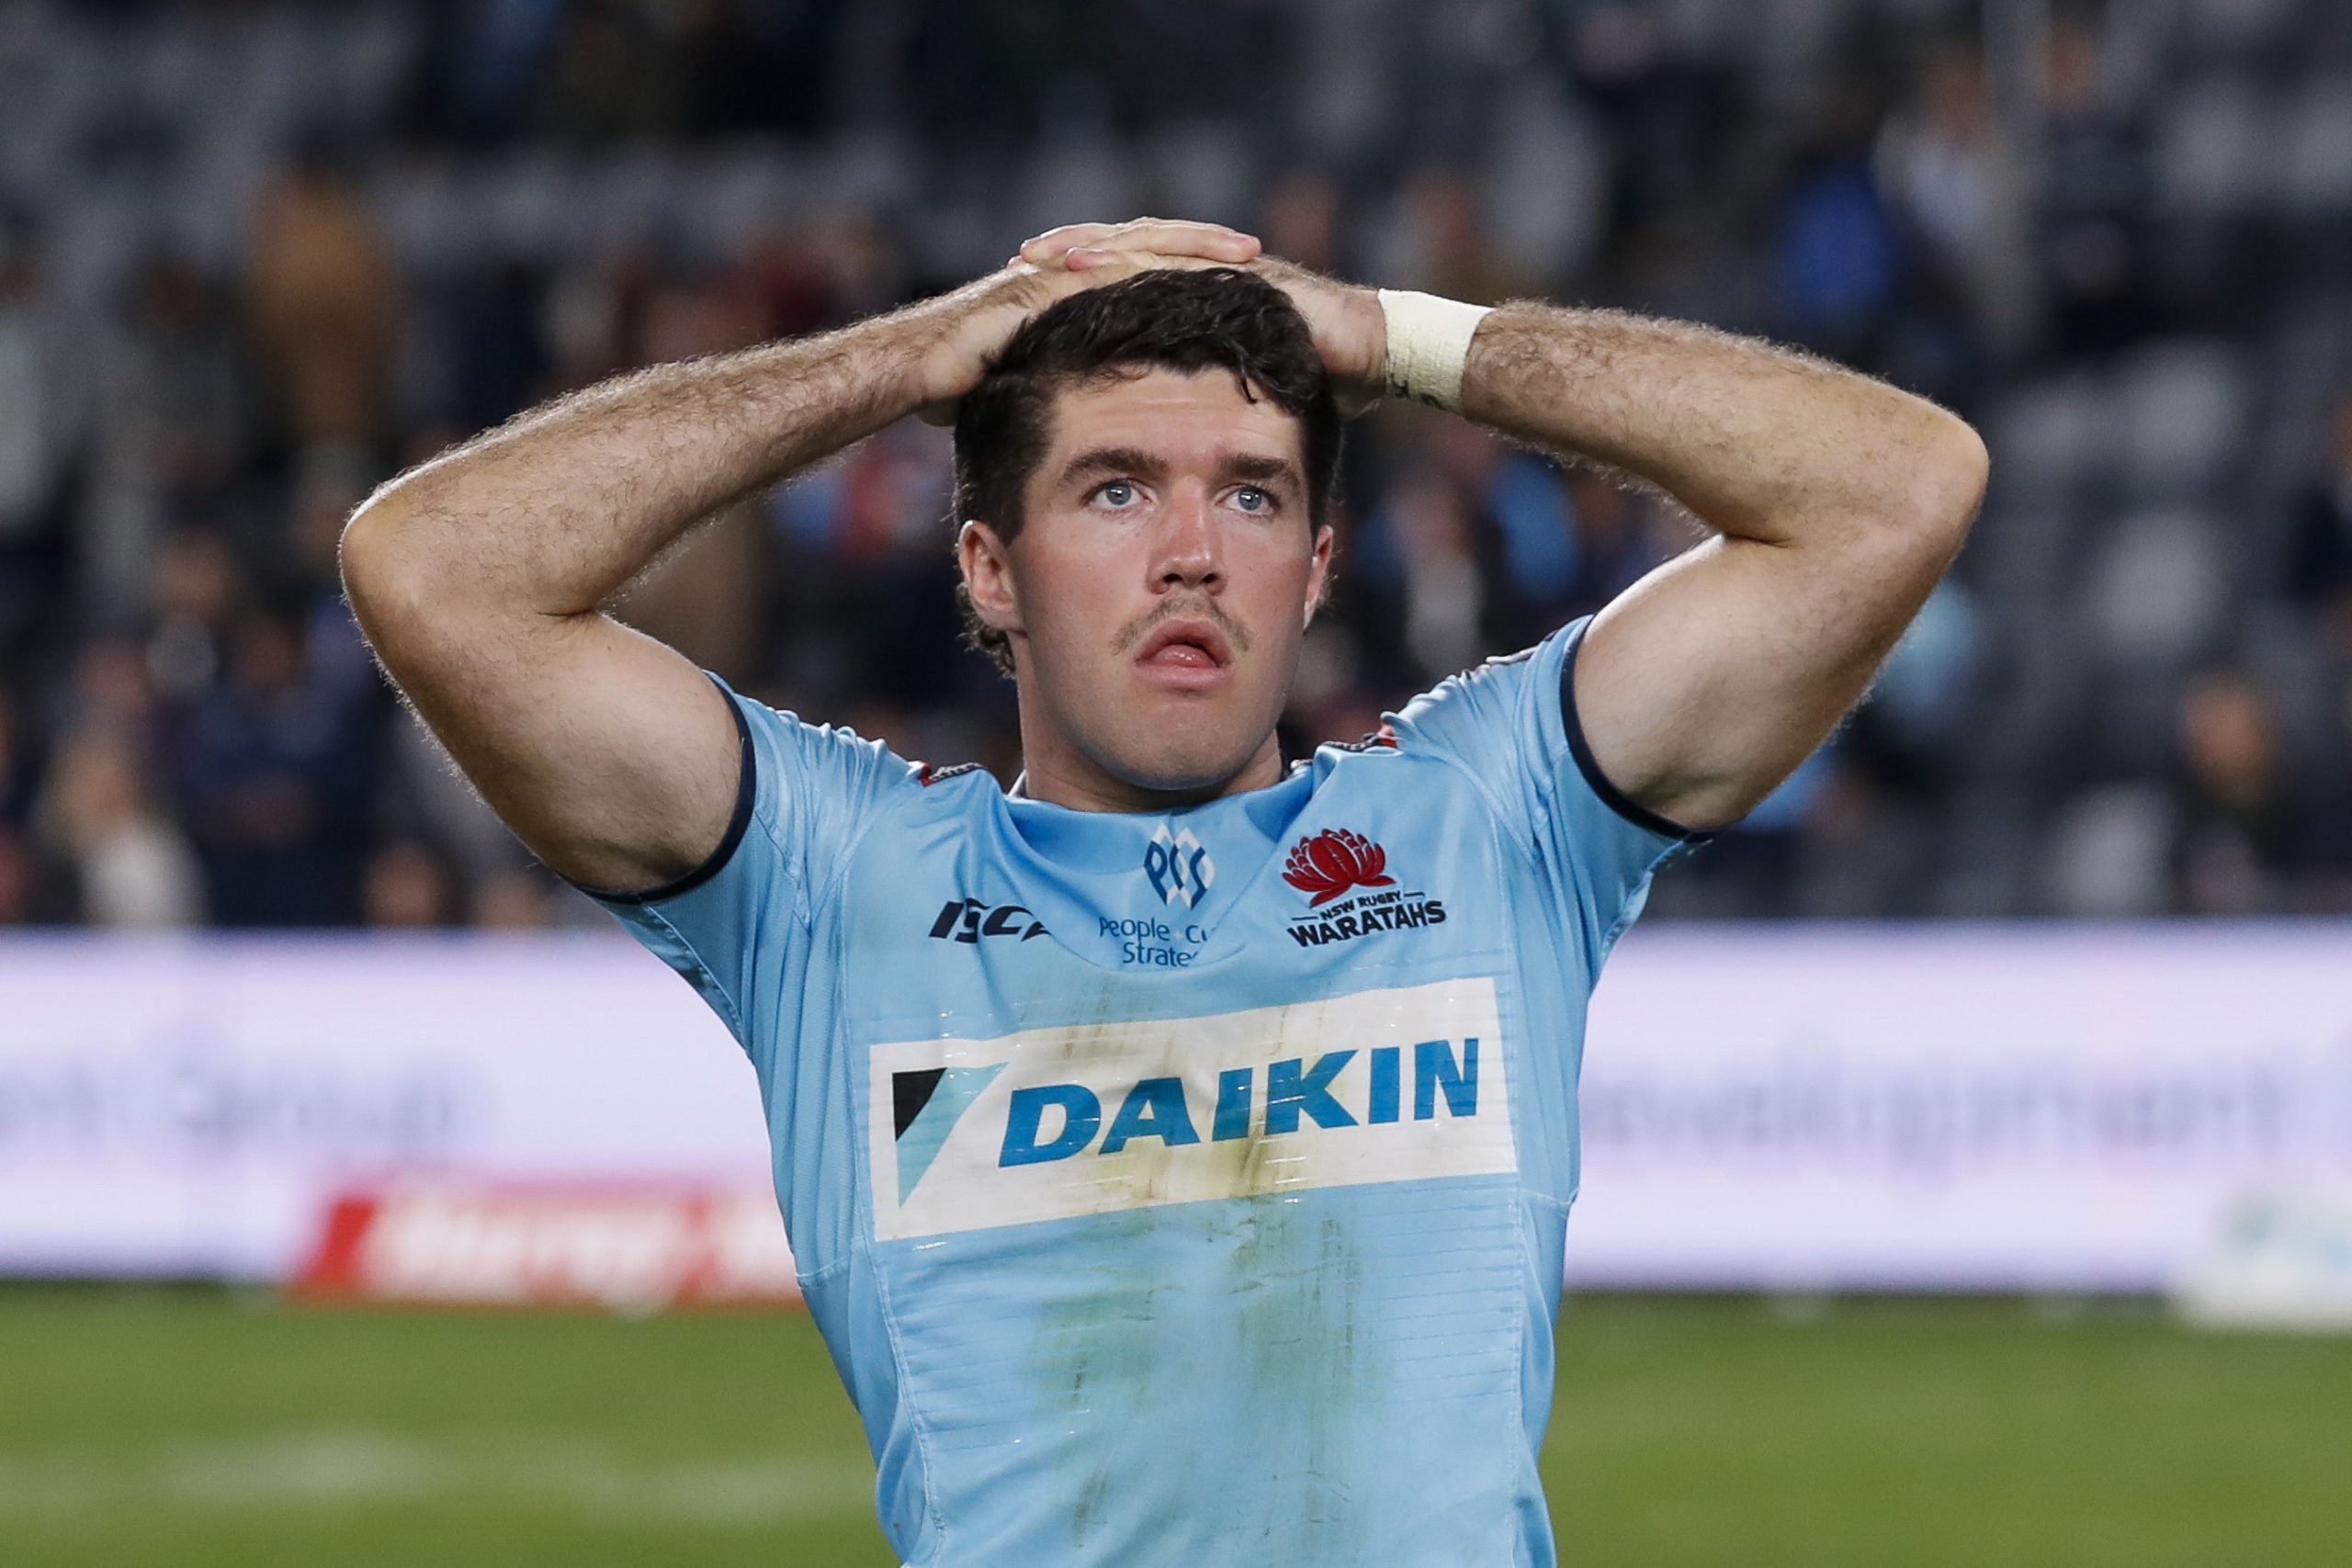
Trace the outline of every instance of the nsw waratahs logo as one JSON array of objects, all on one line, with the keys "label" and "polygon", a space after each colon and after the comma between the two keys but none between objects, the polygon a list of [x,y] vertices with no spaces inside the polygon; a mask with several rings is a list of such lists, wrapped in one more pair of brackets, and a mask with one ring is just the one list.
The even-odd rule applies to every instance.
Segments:
[{"label": "nsw waratahs logo", "polygon": [[1283,877],[1293,886],[1311,896],[1311,907],[1320,907],[1358,887],[1375,888],[1394,886],[1393,879],[1385,874],[1385,853],[1380,845],[1347,829],[1328,829],[1293,847]]},{"label": "nsw waratahs logo", "polygon": [[1284,865],[1283,881],[1309,897],[1309,913],[1294,919],[1289,931],[1301,947],[1323,945],[1380,931],[1442,924],[1446,918],[1442,903],[1417,891],[1405,891],[1388,873],[1385,851],[1376,842],[1346,829],[1327,829],[1295,844]]}]

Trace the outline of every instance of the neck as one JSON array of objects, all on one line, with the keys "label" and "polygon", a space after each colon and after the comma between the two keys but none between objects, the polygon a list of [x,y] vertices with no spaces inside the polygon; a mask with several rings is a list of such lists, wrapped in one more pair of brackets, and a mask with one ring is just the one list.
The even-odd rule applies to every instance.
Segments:
[{"label": "neck", "polygon": [[1241,768],[1221,780],[1194,787],[1160,789],[1136,784],[1109,773],[1060,736],[1035,734],[1026,710],[1022,718],[1024,771],[1022,779],[1027,796],[1075,810],[1137,814],[1170,810],[1270,786],[1281,781],[1283,767],[1277,738],[1271,731]]}]

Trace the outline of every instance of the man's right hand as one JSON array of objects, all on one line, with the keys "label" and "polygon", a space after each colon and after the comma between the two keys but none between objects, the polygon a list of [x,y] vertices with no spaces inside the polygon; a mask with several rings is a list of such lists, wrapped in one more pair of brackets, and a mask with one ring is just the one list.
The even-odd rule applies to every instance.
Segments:
[{"label": "man's right hand", "polygon": [[1004,268],[922,307],[942,323],[940,335],[923,357],[921,374],[922,417],[934,423],[952,423],[956,402],[979,382],[989,362],[1027,321],[1065,297],[1156,267],[1200,267],[1245,265],[1258,256],[1261,248],[1256,237],[1215,224],[1144,218],[1119,224],[1086,223],[1061,226],[1027,241]]}]

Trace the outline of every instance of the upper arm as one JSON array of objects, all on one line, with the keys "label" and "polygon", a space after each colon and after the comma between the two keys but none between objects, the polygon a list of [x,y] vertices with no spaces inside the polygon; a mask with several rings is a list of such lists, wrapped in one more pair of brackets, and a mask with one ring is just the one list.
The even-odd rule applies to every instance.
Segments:
[{"label": "upper arm", "polygon": [[1595,617],[1573,673],[1574,701],[1596,764],[1629,798],[1691,829],[1717,828],[1747,813],[1819,746],[1855,703],[1957,553],[1983,485],[1982,451],[1972,432],[1953,422],[1967,439],[1948,474],[1924,475],[1916,515],[1886,521],[1850,520],[1817,526],[1785,543],[1720,536],[1653,570]]},{"label": "upper arm", "polygon": [[1623,926],[1638,913],[1652,873],[1668,855],[1697,838],[1625,797],[1595,765],[1568,690],[1590,622],[1580,619],[1522,653],[1488,662],[1441,683],[1390,718],[1400,750],[1445,755],[1474,781],[1510,837],[1529,854],[1551,890],[1585,932],[1585,950],[1596,965]]},{"label": "upper arm", "polygon": [[868,827],[923,790],[915,770],[879,743],[834,728],[817,726],[734,693],[714,675],[706,684],[725,692],[743,740],[734,813],[717,849],[683,875],[638,892],[582,886],[630,934],[695,987],[744,1046],[766,1085],[797,1040],[789,1021],[806,989],[818,946],[814,939]]},{"label": "upper arm", "polygon": [[567,879],[599,888],[638,890],[664,885],[701,865],[721,844],[736,807],[741,757],[737,721],[727,697],[685,656],[599,613],[558,617],[469,603],[456,586],[432,583],[400,562],[363,515],[345,535],[343,575],[355,614],[391,678],[492,807],[532,852]]}]

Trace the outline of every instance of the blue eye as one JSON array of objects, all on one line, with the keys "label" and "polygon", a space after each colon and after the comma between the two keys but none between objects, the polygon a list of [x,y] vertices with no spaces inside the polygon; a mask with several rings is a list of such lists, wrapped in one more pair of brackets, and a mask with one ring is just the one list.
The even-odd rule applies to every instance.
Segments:
[{"label": "blue eye", "polygon": [[1273,498],[1269,492],[1255,487],[1244,487],[1235,491],[1234,500],[1238,507],[1246,513],[1255,513],[1272,510],[1274,503]]},{"label": "blue eye", "polygon": [[1136,498],[1136,487],[1128,480],[1114,480],[1102,485],[1096,491],[1096,499],[1113,507],[1123,507],[1132,502]]}]

